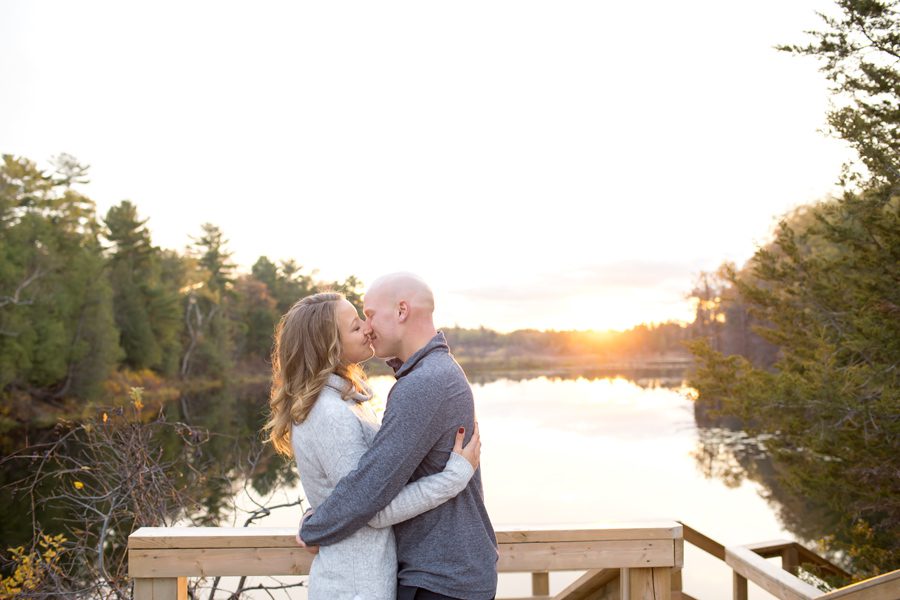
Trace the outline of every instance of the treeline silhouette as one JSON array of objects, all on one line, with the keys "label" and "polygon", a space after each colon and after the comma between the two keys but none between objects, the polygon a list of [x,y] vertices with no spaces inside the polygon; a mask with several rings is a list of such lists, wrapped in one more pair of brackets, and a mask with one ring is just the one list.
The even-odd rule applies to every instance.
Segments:
[{"label": "treeline silhouette", "polygon": [[625,331],[542,331],[530,329],[502,333],[486,328],[469,329],[453,327],[443,329],[454,354],[464,367],[484,369],[521,368],[539,368],[556,365],[579,367],[627,366],[638,363],[685,362],[691,358],[683,342],[696,336],[696,331],[691,325],[675,322],[658,324],[641,324]]}]

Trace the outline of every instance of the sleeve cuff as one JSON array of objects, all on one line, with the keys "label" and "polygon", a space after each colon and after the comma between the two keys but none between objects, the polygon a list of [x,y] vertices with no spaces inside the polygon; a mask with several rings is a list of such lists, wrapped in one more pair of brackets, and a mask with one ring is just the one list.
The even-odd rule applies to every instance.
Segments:
[{"label": "sleeve cuff", "polygon": [[469,461],[461,455],[451,451],[450,457],[448,460],[446,468],[469,479],[474,475],[474,469]]}]

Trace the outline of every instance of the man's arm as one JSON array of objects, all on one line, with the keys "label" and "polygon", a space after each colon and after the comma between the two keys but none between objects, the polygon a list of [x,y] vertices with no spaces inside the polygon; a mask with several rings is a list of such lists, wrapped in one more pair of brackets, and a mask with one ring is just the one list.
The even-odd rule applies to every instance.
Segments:
[{"label": "man's arm", "polygon": [[363,526],[401,491],[428,452],[445,432],[432,424],[440,406],[438,399],[424,392],[414,396],[405,390],[409,385],[399,381],[390,398],[382,427],[374,439],[372,447],[363,455],[355,469],[343,477],[330,495],[302,525],[301,536],[306,545],[328,545],[342,540]]}]

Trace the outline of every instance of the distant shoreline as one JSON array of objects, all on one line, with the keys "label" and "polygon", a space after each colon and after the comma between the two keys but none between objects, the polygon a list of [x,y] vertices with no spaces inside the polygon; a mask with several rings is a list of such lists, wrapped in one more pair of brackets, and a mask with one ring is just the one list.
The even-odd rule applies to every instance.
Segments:
[{"label": "distant shoreline", "polygon": [[[456,355],[455,357],[466,373],[511,372],[527,372],[546,371],[548,375],[556,373],[567,374],[578,372],[614,374],[619,373],[670,372],[682,372],[693,366],[693,360],[689,357],[673,357],[636,359],[617,361],[604,360],[597,357],[587,356],[561,357],[533,357],[483,358]],[[372,375],[390,375],[393,371],[380,359],[372,359],[365,364],[366,372]]]}]

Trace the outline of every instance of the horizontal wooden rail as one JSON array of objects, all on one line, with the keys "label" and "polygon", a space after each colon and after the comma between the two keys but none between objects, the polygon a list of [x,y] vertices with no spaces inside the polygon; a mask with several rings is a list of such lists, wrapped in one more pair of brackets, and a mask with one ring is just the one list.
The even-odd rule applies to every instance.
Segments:
[{"label": "horizontal wooden rail", "polygon": [[[804,582],[788,572],[769,563],[761,556],[748,548],[741,546],[725,547],[725,561],[737,575],[758,585],[781,600],[812,600],[821,594],[820,590]],[[735,597],[747,596],[736,588],[741,585],[739,579],[735,579]]]},{"label": "horizontal wooden rail", "polygon": [[820,596],[816,600],[895,600],[900,599],[900,570],[896,570],[849,586],[841,588]]},{"label": "horizontal wooden rail", "polygon": [[[600,525],[560,528],[507,528],[496,532],[499,549],[498,572],[533,572],[534,590],[548,593],[549,581],[543,574],[552,571],[606,569],[623,570],[626,591],[623,600],[670,600],[671,571],[683,565],[683,529],[679,523],[666,522]],[[138,600],[183,597],[184,577],[298,575],[308,574],[313,557],[295,544],[295,529],[281,528],[140,528],[129,537],[129,573],[135,580],[135,595]]]}]

